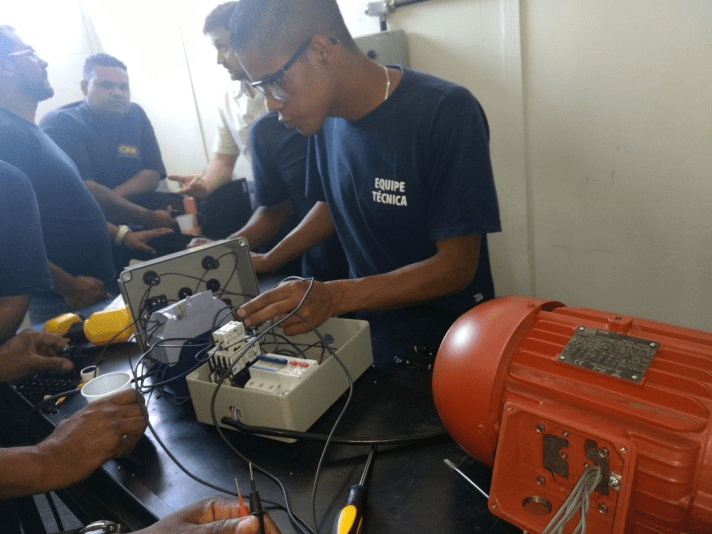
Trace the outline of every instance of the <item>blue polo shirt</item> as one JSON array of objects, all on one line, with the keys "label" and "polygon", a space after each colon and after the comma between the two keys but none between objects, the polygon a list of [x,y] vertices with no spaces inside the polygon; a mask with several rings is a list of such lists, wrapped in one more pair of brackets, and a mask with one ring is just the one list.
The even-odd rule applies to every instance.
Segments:
[{"label": "blue polo shirt", "polygon": [[51,279],[48,269],[37,204],[32,187],[25,175],[16,168],[0,160],[0,297],[32,294],[51,287]]},{"label": "blue polo shirt", "polygon": [[84,275],[96,278],[106,283],[113,283],[115,279],[107,222],[100,207],[83,182],[74,163],[39,127],[0,107],[0,158],[21,170],[28,178],[35,192],[40,216],[43,237],[48,260],[74,276]]},{"label": "blue polo shirt", "polygon": [[118,123],[106,123],[82,101],[66,105],[48,112],[38,124],[75,163],[83,180],[91,180],[104,185],[112,189],[126,181],[140,171],[145,169],[157,171],[163,179],[167,175],[153,128],[143,109],[138,104],[132,103],[127,112]]}]

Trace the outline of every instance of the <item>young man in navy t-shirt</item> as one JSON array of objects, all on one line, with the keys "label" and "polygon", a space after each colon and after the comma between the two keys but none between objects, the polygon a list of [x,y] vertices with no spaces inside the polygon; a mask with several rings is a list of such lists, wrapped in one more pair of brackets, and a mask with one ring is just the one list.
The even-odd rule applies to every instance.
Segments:
[{"label": "young man in navy t-shirt", "polygon": [[[287,4],[274,0],[240,0],[231,20],[232,47],[256,88],[265,92],[270,110],[279,112],[280,120],[309,138],[307,193],[318,202],[298,228],[267,254],[253,258],[257,271],[271,270],[335,232],[339,235],[350,265],[350,279],[315,284],[298,313],[316,326],[332,316],[367,311],[373,326],[383,322],[411,332],[403,336],[405,345],[422,340],[433,350],[453,320],[478,303],[494,296],[485,234],[500,231],[500,220],[489,155],[489,130],[483,109],[469,91],[461,86],[403,67],[378,65],[359,51],[349,33],[334,0],[296,0]],[[246,303],[238,312],[248,326],[285,314],[297,307],[308,284],[293,281]],[[310,327],[295,316],[285,322],[287,334],[306,331]]]}]

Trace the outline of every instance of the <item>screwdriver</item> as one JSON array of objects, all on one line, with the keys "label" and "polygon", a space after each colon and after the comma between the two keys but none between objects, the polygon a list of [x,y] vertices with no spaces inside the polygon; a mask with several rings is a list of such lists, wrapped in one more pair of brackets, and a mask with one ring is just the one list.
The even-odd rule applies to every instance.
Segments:
[{"label": "screwdriver", "polygon": [[360,482],[350,487],[347,499],[346,506],[340,511],[335,520],[332,534],[360,534],[363,526],[363,518],[366,495],[366,488],[365,483],[371,467],[374,454],[376,449],[376,445],[372,445]]},{"label": "screwdriver", "polygon": [[251,486],[251,492],[249,496],[250,504],[250,514],[258,517],[259,521],[259,534],[265,534],[264,517],[260,498],[255,486],[253,475],[252,465],[250,461],[249,467]]},{"label": "screwdriver", "polygon": [[237,478],[235,478],[235,482],[237,490],[238,500],[239,505],[238,506],[238,517],[244,517],[251,514],[248,508],[245,504],[238,484]]}]

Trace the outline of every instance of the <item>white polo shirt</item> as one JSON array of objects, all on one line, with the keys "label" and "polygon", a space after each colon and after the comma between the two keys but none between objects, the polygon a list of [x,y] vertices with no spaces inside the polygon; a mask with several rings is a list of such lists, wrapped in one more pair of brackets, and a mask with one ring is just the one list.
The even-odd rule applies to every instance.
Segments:
[{"label": "white polo shirt", "polygon": [[216,134],[213,145],[213,153],[232,155],[243,155],[251,165],[251,159],[249,147],[249,128],[253,122],[267,112],[267,102],[263,94],[251,88],[248,82],[235,81],[225,95],[223,100],[218,107],[219,119]]}]

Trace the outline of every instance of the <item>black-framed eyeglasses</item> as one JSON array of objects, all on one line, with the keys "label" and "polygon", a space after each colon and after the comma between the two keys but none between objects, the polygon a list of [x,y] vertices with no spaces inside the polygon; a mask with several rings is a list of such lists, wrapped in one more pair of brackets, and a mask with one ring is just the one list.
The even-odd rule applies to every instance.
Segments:
[{"label": "black-framed eyeglasses", "polygon": [[[294,53],[282,67],[274,73],[266,76],[260,80],[249,84],[254,88],[266,96],[281,102],[287,101],[290,95],[284,84],[284,78],[288,71],[297,60],[306,52],[312,41],[313,37],[310,38],[300,45]],[[333,44],[338,44],[339,40],[335,36],[328,39]]]}]

